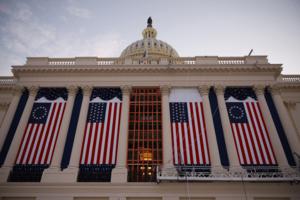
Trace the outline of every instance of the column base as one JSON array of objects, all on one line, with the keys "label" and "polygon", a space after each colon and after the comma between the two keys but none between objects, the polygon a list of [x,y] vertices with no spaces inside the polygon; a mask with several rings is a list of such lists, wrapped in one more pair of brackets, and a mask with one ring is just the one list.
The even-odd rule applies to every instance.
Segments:
[{"label": "column base", "polygon": [[42,177],[41,182],[56,183],[60,182],[62,183],[66,183],[77,182],[78,168],[74,167],[75,168],[68,168],[61,171],[60,168],[52,167],[54,168],[49,168],[44,170]]},{"label": "column base", "polygon": [[126,183],[127,181],[127,179],[128,171],[126,167],[117,167],[112,170],[111,178],[111,182],[114,183]]},{"label": "column base", "polygon": [[179,200],[180,198],[179,197],[174,195],[175,196],[163,196],[163,200]]},{"label": "column base", "polygon": [[10,167],[3,167],[1,168],[0,169],[0,183],[6,183],[8,179],[12,168]]},{"label": "column base", "polygon": [[228,176],[233,177],[242,177],[247,174],[247,170],[243,168],[241,167],[243,166],[230,166],[229,169],[228,173],[231,174]]},{"label": "column base", "polygon": [[211,173],[214,174],[218,175],[223,174],[227,174],[229,172],[229,168],[226,168],[222,166],[212,166],[211,169]]},{"label": "column base", "polygon": [[160,171],[163,173],[165,172],[172,173],[177,173],[177,171],[174,165],[173,165],[167,164],[169,165],[163,165]]},{"label": "column base", "polygon": [[55,199],[62,200],[73,200],[74,198],[73,197],[59,196],[39,196],[35,199],[38,200],[51,200]]}]

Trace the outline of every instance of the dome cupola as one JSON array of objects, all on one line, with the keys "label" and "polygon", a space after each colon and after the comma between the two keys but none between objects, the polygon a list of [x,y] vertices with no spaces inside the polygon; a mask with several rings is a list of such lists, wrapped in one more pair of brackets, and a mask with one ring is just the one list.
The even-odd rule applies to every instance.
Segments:
[{"label": "dome cupola", "polygon": [[147,21],[147,27],[143,30],[142,34],[144,39],[134,42],[124,49],[120,57],[123,58],[129,58],[127,57],[136,58],[151,57],[151,58],[172,57],[179,57],[178,54],[174,48],[165,42],[160,40],[156,40],[157,33],[156,29],[152,27],[152,20],[150,16]]}]

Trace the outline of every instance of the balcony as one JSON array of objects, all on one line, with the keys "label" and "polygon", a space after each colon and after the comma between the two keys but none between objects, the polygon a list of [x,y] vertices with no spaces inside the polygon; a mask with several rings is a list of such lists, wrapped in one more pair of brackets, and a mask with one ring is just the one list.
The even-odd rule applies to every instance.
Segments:
[{"label": "balcony", "polygon": [[242,167],[230,167],[230,170],[226,169],[221,166],[209,168],[205,167],[191,167],[177,168],[179,167],[163,169],[158,168],[157,177],[157,182],[164,181],[232,181],[234,182],[238,181],[261,182],[300,182],[300,172],[299,168],[294,168],[288,167],[280,168],[276,166],[269,167],[265,166],[255,166],[240,168]]}]

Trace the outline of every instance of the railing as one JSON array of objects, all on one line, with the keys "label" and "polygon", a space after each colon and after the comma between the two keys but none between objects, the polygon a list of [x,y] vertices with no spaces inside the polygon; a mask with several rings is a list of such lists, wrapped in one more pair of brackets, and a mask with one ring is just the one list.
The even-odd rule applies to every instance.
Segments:
[{"label": "railing", "polygon": [[245,64],[245,57],[218,57],[218,64]]},{"label": "railing", "polygon": [[282,75],[282,81],[285,82],[291,82],[296,83],[294,82],[300,83],[300,75]]},{"label": "railing", "polygon": [[179,57],[177,58],[169,58],[169,63],[174,64],[183,64],[192,65],[196,64],[196,58],[194,57]]},{"label": "railing", "polygon": [[97,65],[110,65],[117,64],[120,62],[118,61],[123,61],[118,58],[97,58]]},{"label": "railing", "polygon": [[14,85],[16,81],[13,77],[4,76],[0,76],[0,85]]},{"label": "railing", "polygon": [[230,167],[230,170],[224,168],[220,166],[211,168],[203,167],[194,167],[186,168],[188,167],[181,168],[175,167],[177,168],[158,169],[157,178],[157,182],[164,181],[250,181],[254,182],[259,181],[266,181],[275,182],[286,181],[293,182],[291,181],[300,182],[300,174],[299,169],[288,167],[283,168],[273,167],[249,167],[245,168],[237,167]]},{"label": "railing", "polygon": [[73,58],[49,58],[48,61],[48,65],[75,65],[75,59]]},{"label": "railing", "polygon": [[195,57],[182,57],[172,58],[166,57],[158,58],[154,57],[142,58],[121,58],[113,57],[109,58],[91,57],[82,57],[64,58],[32,57],[28,57],[26,65],[36,65],[53,65],[57,66],[61,65],[65,66],[82,65],[109,65],[140,64],[151,64],[166,65],[164,64],[183,65],[212,64],[221,65],[228,65],[253,64],[258,63],[267,64],[268,62],[266,56],[254,56],[232,57],[228,57],[206,56],[199,56]]}]

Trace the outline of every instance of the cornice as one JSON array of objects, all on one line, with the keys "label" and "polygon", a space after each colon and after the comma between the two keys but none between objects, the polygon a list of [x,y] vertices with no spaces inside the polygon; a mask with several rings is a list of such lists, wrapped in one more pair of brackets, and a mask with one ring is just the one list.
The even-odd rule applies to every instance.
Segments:
[{"label": "cornice", "polygon": [[153,65],[149,64],[145,65],[136,65],[132,64],[132,65],[79,65],[43,65],[35,66],[31,65],[17,66],[13,66],[12,72],[17,76],[22,73],[54,73],[58,72],[71,73],[79,73],[112,72],[126,73],[129,72],[160,72],[197,72],[273,72],[277,76],[279,75],[282,69],[280,64],[267,64],[255,65],[251,64],[233,65],[228,64],[216,65],[209,65],[205,64],[201,65],[164,65]]},{"label": "cornice", "polygon": [[12,92],[14,90],[15,86],[16,85],[8,85],[10,86],[4,85],[0,85],[0,91],[7,91]]},{"label": "cornice", "polygon": [[276,83],[276,85],[282,89],[300,89],[300,82],[280,82]]}]

